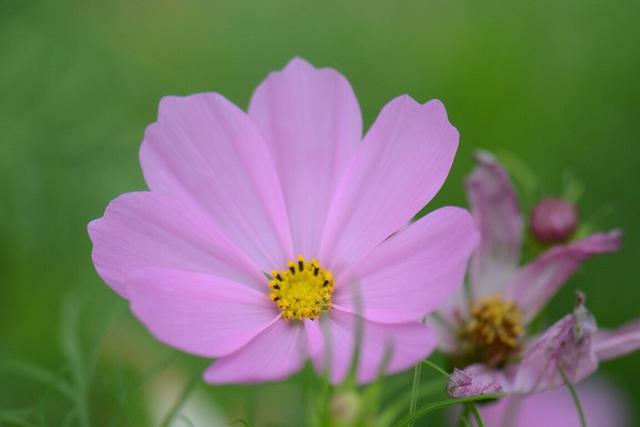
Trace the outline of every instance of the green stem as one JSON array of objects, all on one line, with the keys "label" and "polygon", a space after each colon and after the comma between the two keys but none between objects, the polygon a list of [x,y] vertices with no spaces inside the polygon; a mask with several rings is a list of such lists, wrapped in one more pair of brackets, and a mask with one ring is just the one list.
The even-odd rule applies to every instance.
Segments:
[{"label": "green stem", "polygon": [[196,374],[193,378],[190,383],[186,385],[182,393],[177,400],[165,418],[160,427],[169,427],[174,420],[179,414],[179,412],[191,393],[195,388],[198,384],[200,380],[200,376]]},{"label": "green stem", "polygon": [[482,418],[479,412],[475,403],[468,403],[467,406],[474,417],[476,421],[477,427],[484,427],[483,419]]},{"label": "green stem", "polygon": [[[411,397],[409,409],[409,415],[412,415],[415,411],[417,406],[418,398],[418,391],[420,386],[422,365],[423,364],[419,363],[415,365],[413,379]],[[413,422],[408,426],[413,427]]]},{"label": "green stem", "polygon": [[469,425],[468,418],[469,408],[466,404],[463,410],[460,414],[459,420],[457,424],[458,427],[464,427]]},{"label": "green stem", "polygon": [[578,413],[580,419],[580,423],[581,427],[587,427],[585,415],[581,404],[575,388],[571,382],[570,382],[565,373],[560,367],[559,371],[567,388],[569,390]]},{"label": "green stem", "polygon": [[421,362],[424,364],[430,367],[441,374],[447,378],[451,375],[444,370],[427,359],[425,359]]},{"label": "green stem", "polygon": [[405,417],[396,423],[393,427],[401,427],[406,426],[427,414],[435,410],[457,404],[462,404],[486,400],[493,400],[505,396],[505,393],[497,393],[495,394],[488,394],[455,399],[450,399],[425,405],[412,414]]}]

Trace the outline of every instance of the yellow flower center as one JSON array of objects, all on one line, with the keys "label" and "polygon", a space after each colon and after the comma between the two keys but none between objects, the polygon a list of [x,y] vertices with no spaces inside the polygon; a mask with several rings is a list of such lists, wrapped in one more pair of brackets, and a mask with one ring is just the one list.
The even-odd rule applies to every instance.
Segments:
[{"label": "yellow flower center", "polygon": [[470,318],[463,324],[460,335],[471,344],[473,356],[490,365],[500,365],[519,345],[519,338],[524,332],[520,311],[513,301],[504,299],[499,293],[490,297],[481,299],[470,306]]},{"label": "yellow flower center", "polygon": [[276,303],[285,319],[294,319],[301,320],[305,318],[314,319],[318,318],[322,312],[332,307],[331,300],[335,282],[332,273],[319,265],[318,261],[314,259],[308,262],[300,255],[296,262],[289,262],[287,270],[273,270],[272,278],[269,282],[270,290],[270,298]]}]

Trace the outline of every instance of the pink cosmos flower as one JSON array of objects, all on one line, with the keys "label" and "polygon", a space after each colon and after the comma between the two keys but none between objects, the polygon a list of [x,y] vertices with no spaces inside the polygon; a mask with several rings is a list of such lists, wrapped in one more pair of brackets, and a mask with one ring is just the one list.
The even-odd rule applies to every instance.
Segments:
[{"label": "pink cosmos flower", "polygon": [[356,376],[361,383],[374,379],[388,347],[393,351],[386,372],[402,371],[431,353],[435,345],[435,333],[420,322],[460,286],[468,259],[479,238],[471,217],[463,208],[447,207],[435,211],[399,232],[440,189],[451,167],[458,141],[458,133],[448,120],[443,104],[435,100],[422,105],[407,96],[398,97],[385,106],[363,139],[359,105],[347,80],[333,69],[316,69],[302,59],[294,59],[281,71],[270,74],[253,95],[246,113],[217,93],[206,93],[183,97],[164,97],[160,104],[158,120],[147,128],[140,152],[141,166],[150,191],[124,194],[110,203],[103,217],[89,224],[95,268],[107,284],[130,303],[132,311],[160,341],[186,352],[217,359],[203,375],[210,383],[241,383],[284,379],[301,368],[309,357],[318,371],[328,368],[333,383],[345,379],[355,346],[355,327],[362,318],[361,356]]},{"label": "pink cosmos flower", "polygon": [[594,322],[581,302],[573,314],[568,315],[538,337],[526,336],[526,326],[584,260],[594,255],[619,249],[621,232],[598,233],[581,240],[553,247],[524,267],[519,267],[523,225],[514,190],[506,172],[489,153],[482,152],[477,155],[478,165],[466,183],[473,214],[480,231],[480,244],[470,260],[470,285],[468,291],[461,289],[438,314],[432,325],[439,333],[438,347],[450,356],[456,367],[465,369],[463,382],[459,373],[451,378],[450,393],[455,396],[465,396],[484,389],[494,390],[492,382],[498,383],[504,392],[529,393],[561,385],[563,381],[559,368],[564,370],[570,381],[575,382],[592,373],[597,367],[598,361],[635,349],[638,345],[638,328],[635,324],[614,333],[597,333]]},{"label": "pink cosmos flower", "polygon": [[[481,414],[486,427],[538,427],[542,426],[555,427],[580,427],[580,421],[578,412],[568,389],[564,388],[559,388],[539,393],[526,397],[508,396],[494,403],[478,405]],[[625,396],[611,384],[602,380],[588,380],[576,386],[576,390],[588,425],[596,427],[625,427],[630,426],[630,411],[629,404]]]}]

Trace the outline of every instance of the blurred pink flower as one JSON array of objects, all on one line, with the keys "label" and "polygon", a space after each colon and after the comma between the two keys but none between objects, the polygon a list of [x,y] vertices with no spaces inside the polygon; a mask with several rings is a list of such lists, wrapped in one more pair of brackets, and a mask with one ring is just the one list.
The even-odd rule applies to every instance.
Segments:
[{"label": "blurred pink flower", "polygon": [[[640,328],[635,324],[619,331],[606,333],[596,332],[595,323],[582,304],[571,314],[562,319],[538,337],[526,336],[526,326],[584,260],[594,255],[618,250],[622,234],[617,231],[593,234],[585,239],[553,247],[525,266],[519,267],[523,225],[515,193],[507,173],[489,153],[482,152],[477,155],[477,166],[466,183],[473,214],[480,231],[480,245],[472,256],[470,268],[470,286],[467,293],[461,289],[438,313],[431,325],[438,331],[438,347],[451,356],[456,367],[463,368],[478,381],[495,380],[505,392],[528,393],[557,386],[563,383],[559,368],[563,369],[570,381],[576,382],[592,373],[598,367],[598,360],[619,355],[637,348]],[[567,358],[572,358],[570,363],[565,363]]]},{"label": "blurred pink flower", "polygon": [[216,92],[161,99],[158,121],[148,127],[139,153],[144,176],[151,191],[124,194],[110,203],[103,217],[89,224],[95,268],[107,284],[130,303],[133,312],[159,340],[184,351],[218,360],[205,371],[205,380],[214,384],[282,380],[301,368],[309,357],[319,372],[328,366],[333,383],[345,379],[355,346],[355,327],[361,314],[363,331],[357,376],[360,383],[373,380],[388,349],[392,351],[386,372],[403,371],[431,353],[435,345],[435,333],[419,321],[444,302],[461,284],[468,258],[479,239],[472,218],[463,208],[443,207],[401,230],[440,189],[451,167],[458,142],[458,133],[448,120],[444,107],[437,99],[422,105],[405,95],[387,104],[363,139],[360,108],[348,81],[334,69],[317,69],[301,59],[294,59],[281,71],[271,73],[253,94],[247,114]]},{"label": "blurred pink flower", "polygon": [[[559,388],[525,397],[511,396],[503,398],[494,403],[477,405],[486,427],[580,427],[580,422],[578,412],[568,389],[564,388]],[[575,386],[588,425],[594,427],[630,427],[630,409],[626,396],[610,384],[602,380],[590,380]]]}]

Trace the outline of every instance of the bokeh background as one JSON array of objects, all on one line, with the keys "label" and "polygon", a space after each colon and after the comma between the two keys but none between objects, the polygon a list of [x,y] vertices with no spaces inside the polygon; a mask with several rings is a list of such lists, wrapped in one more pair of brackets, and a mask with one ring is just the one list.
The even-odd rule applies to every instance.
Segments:
[{"label": "bokeh background", "polygon": [[[215,90],[245,108],[253,89],[269,71],[282,68],[293,55],[303,56],[317,66],[333,66],[347,76],[356,91],[367,126],[386,102],[404,92],[423,102],[434,97],[444,101],[451,120],[461,133],[461,146],[449,180],[430,208],[448,204],[466,205],[462,183],[472,166],[471,153],[480,147],[494,151],[514,169],[526,208],[541,194],[556,195],[580,186],[585,190],[578,203],[582,217],[599,229],[622,228],[626,236],[622,252],[590,260],[554,299],[544,318],[553,321],[570,309],[575,288],[583,289],[600,325],[613,327],[640,315],[640,289],[636,272],[640,255],[639,143],[640,127],[640,2],[633,0],[542,0],[534,2],[469,1],[260,1],[38,1],[0,0],[0,425],[82,425],[83,416],[93,426],[157,426],[179,397],[217,426],[238,417],[266,426],[298,426],[304,411],[298,389],[308,372],[283,383],[248,387],[205,387],[197,381],[205,361],[182,355],[154,341],[130,315],[125,304],[99,280],[91,264],[86,222],[101,215],[108,201],[124,192],[145,189],[136,154],[146,126],[154,120],[160,97]],[[640,353],[604,365],[599,373],[617,385],[631,403],[640,403]],[[396,385],[410,384],[411,373],[392,379]],[[190,425],[178,416],[173,425]]]}]

